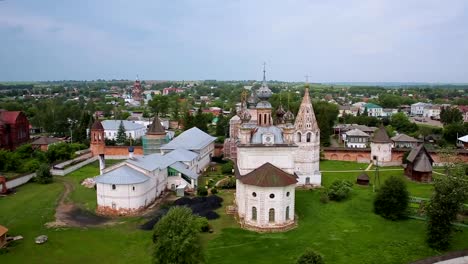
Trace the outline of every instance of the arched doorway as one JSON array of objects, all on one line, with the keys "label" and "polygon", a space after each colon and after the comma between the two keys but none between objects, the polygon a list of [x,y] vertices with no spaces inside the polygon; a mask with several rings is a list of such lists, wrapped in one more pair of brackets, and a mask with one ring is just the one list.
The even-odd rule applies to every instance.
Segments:
[{"label": "arched doorway", "polygon": [[252,207],[252,220],[255,221],[257,220],[257,208],[256,207]]},{"label": "arched doorway", "polygon": [[272,207],[269,211],[269,221],[270,223],[275,222],[275,211]]}]

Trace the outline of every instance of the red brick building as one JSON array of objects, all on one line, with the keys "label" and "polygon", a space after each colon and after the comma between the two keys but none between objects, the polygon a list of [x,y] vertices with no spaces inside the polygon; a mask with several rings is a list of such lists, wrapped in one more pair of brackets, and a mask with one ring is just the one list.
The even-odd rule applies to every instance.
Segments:
[{"label": "red brick building", "polygon": [[8,111],[0,109],[0,148],[3,149],[13,150],[20,145],[26,143],[30,140],[29,122],[26,116],[23,112],[19,111]]}]

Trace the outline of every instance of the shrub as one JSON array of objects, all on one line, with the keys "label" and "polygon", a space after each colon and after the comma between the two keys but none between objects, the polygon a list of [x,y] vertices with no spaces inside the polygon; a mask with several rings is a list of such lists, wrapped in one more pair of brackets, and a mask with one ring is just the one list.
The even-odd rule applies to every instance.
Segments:
[{"label": "shrub", "polygon": [[230,161],[226,163],[221,166],[221,170],[223,174],[232,174],[233,167],[233,163]]},{"label": "shrub", "polygon": [[206,187],[202,186],[199,186],[197,190],[197,195],[202,196],[206,196],[208,195],[208,191],[207,191]]},{"label": "shrub", "polygon": [[378,214],[387,219],[396,220],[404,218],[406,214],[408,208],[409,200],[409,194],[403,179],[393,176],[386,180],[377,194],[374,201],[374,212]]},{"label": "shrub", "polygon": [[201,232],[208,232],[210,229],[209,223],[207,218],[203,217],[198,217],[197,219],[197,223],[199,226],[200,233]]},{"label": "shrub", "polygon": [[236,178],[234,177],[229,177],[228,180],[224,180],[220,185],[221,189],[234,189],[236,186]]},{"label": "shrub", "polygon": [[45,184],[51,183],[53,180],[52,174],[50,172],[49,166],[46,164],[41,164],[39,168],[36,172],[36,180],[38,183]]},{"label": "shrub", "polygon": [[329,188],[328,191],[328,196],[330,200],[340,201],[346,199],[349,195],[352,189],[353,183],[347,180],[335,180]]},{"label": "shrub", "polygon": [[322,256],[318,253],[313,250],[309,249],[307,249],[298,259],[296,263],[299,264],[323,264],[325,263]]},{"label": "shrub", "polygon": [[323,190],[320,194],[320,202],[325,204],[329,202],[329,196],[327,191],[325,190]]},{"label": "shrub", "polygon": [[211,194],[213,194],[213,195],[218,193],[218,192],[217,188],[213,187],[211,190]]},{"label": "shrub", "polygon": [[29,159],[22,165],[20,171],[23,172],[33,172],[37,171],[40,167],[41,163],[38,160],[34,159]]}]

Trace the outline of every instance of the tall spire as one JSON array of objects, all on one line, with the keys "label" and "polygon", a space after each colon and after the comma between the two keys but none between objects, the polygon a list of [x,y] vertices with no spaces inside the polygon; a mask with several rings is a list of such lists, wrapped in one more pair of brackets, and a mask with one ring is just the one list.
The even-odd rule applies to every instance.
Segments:
[{"label": "tall spire", "polygon": [[315,116],[314,112],[309,93],[308,75],[307,77],[306,75],[306,82],[304,94],[295,122],[295,126],[296,130],[303,131],[319,131],[319,129]]},{"label": "tall spire", "polygon": [[263,83],[266,87],[266,62],[264,62],[263,65]]}]

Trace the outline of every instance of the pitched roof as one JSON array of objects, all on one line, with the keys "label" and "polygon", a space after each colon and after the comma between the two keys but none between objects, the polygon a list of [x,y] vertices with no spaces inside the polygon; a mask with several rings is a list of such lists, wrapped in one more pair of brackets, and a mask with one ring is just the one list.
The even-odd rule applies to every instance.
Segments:
[{"label": "pitched roof", "polygon": [[189,150],[183,149],[176,149],[166,154],[165,156],[168,157],[172,158],[173,160],[180,161],[191,161],[197,158],[198,155],[195,153]]},{"label": "pitched roof", "polygon": [[169,166],[170,167],[187,176],[193,179],[198,179],[198,174],[188,169],[186,165],[180,162],[177,162]]},{"label": "pitched roof", "polygon": [[173,158],[167,155],[163,155],[159,153],[155,153],[153,154],[147,155],[140,157],[135,157],[132,159],[128,159],[124,162],[137,166],[148,171],[153,171],[157,169],[163,169],[176,162]]},{"label": "pitched roof", "polygon": [[205,147],[216,140],[216,138],[204,132],[196,127],[194,127],[185,131],[171,141],[167,144],[162,146],[161,149],[168,150],[172,149],[183,148],[189,150],[197,150],[201,149]]},{"label": "pitched roof", "polygon": [[146,182],[149,178],[149,177],[137,170],[126,165],[117,168],[95,178],[96,183],[109,184],[121,185],[132,184],[136,184]]},{"label": "pitched roof", "polygon": [[392,141],[397,142],[418,142],[420,141],[416,139],[407,135],[402,133],[402,134],[397,135],[391,138]]},{"label": "pitched roof", "polygon": [[101,122],[98,120],[96,120],[93,124],[91,129],[94,130],[104,130],[104,127],[103,127]]},{"label": "pitched roof", "polygon": [[105,120],[101,122],[105,130],[118,130],[119,127],[122,121],[126,131],[143,129],[147,128],[144,125],[125,120]]},{"label": "pitched roof", "polygon": [[41,137],[30,143],[33,145],[47,145],[52,144],[58,142],[62,141],[61,140],[57,138],[45,137]]},{"label": "pitched roof", "polygon": [[363,172],[356,178],[359,180],[365,180],[369,181],[370,178],[369,177],[365,172]]},{"label": "pitched roof", "polygon": [[239,180],[244,184],[257,186],[262,187],[282,187],[292,185],[297,183],[297,180],[295,176],[288,173],[276,167],[270,163],[266,163],[261,166],[247,174],[243,176],[240,176]]},{"label": "pitched roof", "polygon": [[352,129],[354,130],[347,131],[345,134],[348,136],[354,136],[367,137],[371,137],[368,134],[358,129]]},{"label": "pitched roof", "polygon": [[381,106],[371,103],[366,103],[364,106],[364,107],[369,109],[376,108],[382,108]]},{"label": "pitched roof", "polygon": [[458,140],[463,142],[468,143],[468,135],[464,135],[466,136],[459,137]]},{"label": "pitched roof", "polygon": [[428,157],[432,164],[433,160],[432,158],[424,146],[425,145],[420,145],[415,148],[413,148],[407,157],[407,160],[410,162],[415,162],[418,156],[424,155],[428,156]]},{"label": "pitched roof", "polygon": [[16,123],[16,121],[18,117],[21,113],[21,111],[0,111],[0,120],[7,124],[12,124]]},{"label": "pitched roof", "polygon": [[163,126],[162,125],[160,120],[158,116],[155,116],[152,123],[147,132],[148,135],[159,135],[166,134],[166,132]]},{"label": "pitched roof", "polygon": [[414,164],[413,169],[414,171],[423,172],[432,172],[432,164],[430,156],[424,154],[419,156]]},{"label": "pitched roof", "polygon": [[371,141],[375,143],[393,143],[389,137],[384,127],[382,126],[380,126],[374,134],[374,136]]}]

